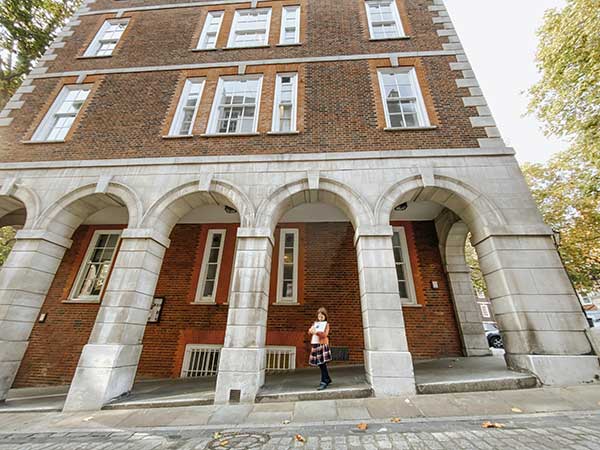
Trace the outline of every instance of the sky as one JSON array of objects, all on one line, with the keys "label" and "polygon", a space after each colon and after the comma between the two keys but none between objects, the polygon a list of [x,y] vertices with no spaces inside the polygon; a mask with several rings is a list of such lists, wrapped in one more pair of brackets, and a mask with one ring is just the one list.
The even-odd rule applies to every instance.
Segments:
[{"label": "sky", "polygon": [[545,162],[554,153],[567,147],[567,142],[545,136],[541,130],[541,124],[534,115],[523,117],[527,110],[528,99],[525,93],[540,77],[535,64],[535,56],[538,40],[535,32],[543,22],[543,15],[546,9],[565,6],[566,0],[444,0],[457,31],[502,135],[508,145],[515,148],[519,162]]}]

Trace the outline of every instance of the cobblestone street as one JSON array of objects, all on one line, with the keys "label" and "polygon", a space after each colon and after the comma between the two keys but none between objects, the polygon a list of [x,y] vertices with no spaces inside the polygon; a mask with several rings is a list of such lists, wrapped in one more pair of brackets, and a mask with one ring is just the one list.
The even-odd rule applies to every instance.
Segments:
[{"label": "cobblestone street", "polygon": [[[0,435],[0,450],[96,450],[105,449],[152,450],[173,449],[192,450],[215,449],[262,449],[277,450],[301,448],[319,450],[398,449],[415,450],[438,449],[516,449],[539,450],[545,449],[570,450],[600,449],[600,415],[596,413],[572,413],[532,415],[496,421],[506,426],[501,429],[483,429],[480,420],[441,420],[407,421],[403,423],[370,423],[368,429],[363,432],[347,424],[334,426],[263,428],[251,430],[222,430],[197,427],[149,430],[142,432],[100,432],[16,433]],[[295,439],[297,434],[301,435],[305,442]]]}]

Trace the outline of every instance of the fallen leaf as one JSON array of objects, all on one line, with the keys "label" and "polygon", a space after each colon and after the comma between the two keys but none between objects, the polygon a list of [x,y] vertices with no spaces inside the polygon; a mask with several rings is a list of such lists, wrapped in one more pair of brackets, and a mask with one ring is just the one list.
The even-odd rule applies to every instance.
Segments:
[{"label": "fallen leaf", "polygon": [[357,427],[359,430],[363,431],[367,430],[368,426],[368,424],[362,422],[358,424]]},{"label": "fallen leaf", "polygon": [[395,423],[399,423],[401,422],[401,418],[397,417],[393,417],[391,420],[391,422]]},{"label": "fallen leaf", "polygon": [[283,423],[285,425],[289,424],[290,422],[290,420],[284,420]]},{"label": "fallen leaf", "polygon": [[485,428],[498,428],[498,429],[506,427],[504,426],[506,425],[499,423],[493,423],[489,421],[487,421],[482,423],[482,427]]},{"label": "fallen leaf", "polygon": [[220,432],[215,432],[213,435],[213,439],[220,439],[222,435],[221,434]]},{"label": "fallen leaf", "polygon": [[299,442],[304,443],[306,442],[305,438],[301,435],[300,434],[296,434],[295,436],[295,440]]},{"label": "fallen leaf", "polygon": [[224,447],[228,445],[229,443],[229,441],[227,440],[223,440],[218,444],[222,447]]},{"label": "fallen leaf", "polygon": [[514,407],[511,410],[512,412],[517,413],[521,413],[523,412],[520,408]]}]

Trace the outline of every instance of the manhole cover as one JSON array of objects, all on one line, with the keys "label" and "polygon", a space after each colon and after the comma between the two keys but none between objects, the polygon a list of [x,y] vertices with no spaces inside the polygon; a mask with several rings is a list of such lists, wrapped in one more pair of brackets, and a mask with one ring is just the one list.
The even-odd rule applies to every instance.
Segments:
[{"label": "manhole cover", "polygon": [[240,433],[228,432],[226,433],[222,433],[220,437],[211,441],[207,444],[206,449],[215,450],[235,449],[236,450],[248,450],[261,449],[263,445],[267,443],[270,439],[269,435],[260,433]]}]

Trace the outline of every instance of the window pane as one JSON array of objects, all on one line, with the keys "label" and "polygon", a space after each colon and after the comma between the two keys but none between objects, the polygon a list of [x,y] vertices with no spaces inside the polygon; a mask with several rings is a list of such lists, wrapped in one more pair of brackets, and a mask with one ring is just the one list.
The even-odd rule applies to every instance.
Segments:
[{"label": "window pane", "polygon": [[258,99],[258,94],[259,80],[255,79],[227,80],[222,79],[219,85],[219,91],[218,118],[216,121],[216,128],[213,132],[222,133],[250,133],[255,131],[255,123]]},{"label": "window pane", "polygon": [[202,296],[205,297],[212,297],[213,295],[214,285],[214,281],[212,280],[207,280],[205,284],[205,285]]},{"label": "window pane", "polygon": [[212,280],[216,279],[217,266],[216,262],[215,264],[210,264],[208,265],[207,276],[207,280]]},{"label": "window pane", "polygon": [[220,247],[222,238],[222,236],[220,233],[217,233],[213,234],[211,246],[214,247]]},{"label": "window pane", "polygon": [[282,297],[287,298],[292,298],[293,296],[293,281],[285,281],[284,279],[282,290]]},{"label": "window pane", "polygon": [[284,275],[283,273],[284,280],[292,280],[293,278],[293,264],[285,264],[284,267]]},{"label": "window pane", "polygon": [[406,282],[399,282],[399,294],[401,298],[408,298],[408,295],[406,286]]},{"label": "window pane", "polygon": [[400,282],[400,280],[404,281],[405,279],[404,271],[403,266],[402,264],[397,264],[396,267],[397,277]]},{"label": "window pane", "polygon": [[219,251],[220,250],[218,246],[217,248],[215,248],[211,249],[209,257],[209,262],[213,263],[218,261]]},{"label": "window pane", "polygon": [[93,250],[89,255],[84,264],[86,268],[85,273],[81,278],[79,290],[75,294],[75,298],[90,296],[98,296],[101,292],[102,288],[110,270],[111,265],[118,241],[118,234],[107,234],[103,233],[96,236],[95,241],[92,242]]}]

